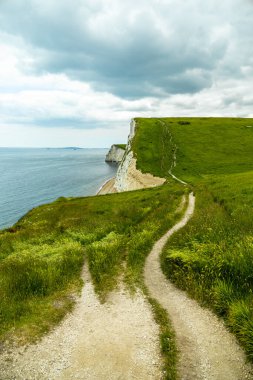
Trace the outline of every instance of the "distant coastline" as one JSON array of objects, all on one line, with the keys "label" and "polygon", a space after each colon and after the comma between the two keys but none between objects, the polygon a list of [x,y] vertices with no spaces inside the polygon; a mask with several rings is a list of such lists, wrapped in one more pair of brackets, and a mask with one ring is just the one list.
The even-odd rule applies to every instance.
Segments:
[{"label": "distant coastline", "polygon": [[60,147],[54,148],[48,147],[45,149],[57,149],[61,150],[59,149],[66,150],[80,150],[85,149],[87,148],[75,147]]}]

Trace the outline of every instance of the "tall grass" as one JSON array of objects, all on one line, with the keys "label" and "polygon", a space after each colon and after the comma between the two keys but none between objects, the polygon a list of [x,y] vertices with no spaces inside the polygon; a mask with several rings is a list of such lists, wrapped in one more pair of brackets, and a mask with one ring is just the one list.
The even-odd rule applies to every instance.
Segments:
[{"label": "tall grass", "polygon": [[39,246],[31,246],[10,255],[0,262],[0,268],[1,288],[5,290],[5,295],[12,298],[23,299],[33,295],[46,295],[59,288],[65,282],[80,271],[80,266],[83,261],[83,250],[80,244],[63,239],[51,245],[46,244]]},{"label": "tall grass", "polygon": [[136,118],[137,125],[136,132],[133,143],[134,152],[137,158],[137,167],[144,172],[148,172],[166,178],[173,159],[173,149],[177,147],[176,151],[177,165],[173,170],[174,174],[185,181],[193,184],[197,182],[206,175],[226,174],[246,172],[253,169],[253,156],[252,152],[253,140],[253,128],[247,128],[247,125],[253,125],[253,119],[235,118],[206,118],[148,118]]},{"label": "tall grass", "polygon": [[[16,248],[13,253],[4,258],[0,263],[0,335],[6,333],[10,328],[19,326],[21,321],[30,316],[30,324],[35,323],[33,316],[37,313],[38,304],[39,299],[45,299],[54,294],[57,299],[62,289],[67,289],[76,279],[80,274],[80,268],[83,262],[84,255],[82,246],[78,243],[66,239],[62,239],[52,244],[32,245],[22,243],[20,244],[16,243]],[[62,298],[61,307],[53,312],[51,318],[55,319],[62,314],[63,310],[68,311],[70,304],[69,300]],[[48,316],[48,308],[40,312],[44,313]],[[46,329],[47,321],[45,321],[44,329]],[[43,332],[43,327],[40,332]],[[31,337],[33,340],[33,333]]]},{"label": "tall grass", "polygon": [[104,300],[108,292],[116,286],[119,277],[125,277],[127,284],[133,288],[140,284],[144,260],[154,240],[173,224],[174,211],[180,201],[183,191],[178,185],[171,183],[165,186],[153,189],[105,196],[69,199],[63,198],[49,205],[44,205],[32,210],[13,227],[0,233],[0,339],[5,337],[11,331],[27,331],[27,339],[33,338],[37,334],[41,334],[62,317],[73,303],[71,294],[77,292],[80,288],[80,274],[85,259],[87,261],[96,290]]},{"label": "tall grass", "polygon": [[125,254],[124,249],[126,243],[126,239],[124,235],[112,231],[102,239],[98,241],[92,243],[86,247],[86,251],[88,256],[89,268],[93,278],[97,290],[105,289],[107,291],[115,286],[115,278],[120,270],[120,265],[123,260],[124,254]]},{"label": "tall grass", "polygon": [[169,170],[171,167],[173,160],[173,153],[174,145],[171,140],[171,136],[170,131],[166,123],[162,122],[158,119],[137,118],[136,121],[136,129],[134,138],[132,144],[132,148],[137,159],[137,168],[141,170],[144,173],[150,173],[156,176],[167,178],[169,177]]},{"label": "tall grass", "polygon": [[252,296],[253,280],[252,256],[253,202],[253,162],[252,148],[253,144],[253,128],[245,128],[253,119],[211,118],[164,118],[160,119],[138,119],[133,148],[139,170],[167,178],[167,185],[157,188],[105,196],[69,199],[63,198],[49,205],[44,205],[32,210],[13,227],[0,233],[0,296],[2,300],[0,307],[0,337],[15,328],[29,331],[28,336],[38,325],[48,329],[51,323],[59,320],[70,306],[70,295],[80,289],[80,273],[85,258],[88,263],[96,290],[103,298],[116,285],[119,276],[123,276],[127,284],[132,288],[142,284],[142,272],[145,258],[153,244],[174,222],[176,217],[175,211],[185,189],[169,179],[169,170],[172,165],[175,146],[177,166],[173,168],[173,173],[194,186],[197,199],[195,215],[186,227],[173,236],[162,256],[162,267],[166,274],[179,286],[223,317],[245,348],[249,356],[253,359],[253,300]]},{"label": "tall grass", "polygon": [[[173,174],[193,185],[197,197],[195,214],[187,226],[172,237],[162,256],[162,267],[167,276],[180,287],[188,291],[191,296],[197,298],[201,303],[210,307],[223,318],[245,348],[248,355],[253,361],[253,299],[252,295],[253,283],[253,156],[252,152],[253,140],[253,129],[246,126],[253,123],[253,119],[233,118],[163,118],[161,119],[137,119],[137,130],[133,145],[140,170],[148,171],[155,175],[167,176],[171,161],[171,153],[176,145],[176,165],[173,169]],[[170,136],[163,145],[164,131]],[[162,161],[167,163],[163,170]],[[163,146],[167,151],[164,156]]]},{"label": "tall grass", "polygon": [[253,220],[252,206],[253,202],[253,172],[219,177],[206,180],[203,184],[198,184],[196,193],[197,201],[195,215],[183,231],[178,232],[170,241],[162,256],[162,267],[167,276],[181,288],[188,291],[191,296],[197,298],[201,303],[210,307],[219,315],[224,318],[227,324],[235,334],[245,349],[249,357],[253,360],[253,347],[252,343],[253,329],[253,240],[252,232]]}]

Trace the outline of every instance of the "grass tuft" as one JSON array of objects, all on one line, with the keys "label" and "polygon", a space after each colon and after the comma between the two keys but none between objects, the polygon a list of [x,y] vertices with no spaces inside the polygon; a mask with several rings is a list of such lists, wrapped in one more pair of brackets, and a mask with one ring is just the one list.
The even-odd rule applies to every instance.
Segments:
[{"label": "grass tuft", "polygon": [[164,365],[163,366],[163,380],[178,380],[177,372],[178,356],[178,351],[176,347],[175,338],[175,333],[170,321],[168,317],[167,311],[161,307],[159,303],[155,299],[148,297],[149,302],[150,302],[156,323],[159,325],[160,331],[160,339],[161,351],[163,358]]}]

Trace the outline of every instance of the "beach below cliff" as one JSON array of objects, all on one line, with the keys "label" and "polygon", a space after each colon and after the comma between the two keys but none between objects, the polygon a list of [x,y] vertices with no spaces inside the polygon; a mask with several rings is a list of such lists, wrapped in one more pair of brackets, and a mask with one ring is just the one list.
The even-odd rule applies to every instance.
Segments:
[{"label": "beach below cliff", "polygon": [[103,195],[112,193],[116,193],[117,191],[114,186],[115,184],[115,177],[113,177],[105,182],[100,188],[96,194],[97,195]]}]

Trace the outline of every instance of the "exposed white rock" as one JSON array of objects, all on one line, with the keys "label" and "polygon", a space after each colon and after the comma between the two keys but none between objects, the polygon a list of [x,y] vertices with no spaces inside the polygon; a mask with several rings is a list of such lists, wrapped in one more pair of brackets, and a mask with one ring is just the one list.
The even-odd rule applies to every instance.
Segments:
[{"label": "exposed white rock", "polygon": [[121,162],[126,151],[117,145],[112,145],[108,153],[107,153],[105,161],[108,162],[117,162],[115,163]]},{"label": "exposed white rock", "polygon": [[136,169],[136,159],[131,149],[131,145],[135,132],[136,125],[134,118],[130,125],[130,132],[126,149],[125,154],[118,169],[116,176],[114,188],[119,192],[139,189],[158,186],[163,184],[166,180],[164,178],[156,177],[148,173],[144,174],[140,170]]}]

